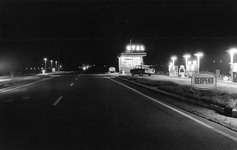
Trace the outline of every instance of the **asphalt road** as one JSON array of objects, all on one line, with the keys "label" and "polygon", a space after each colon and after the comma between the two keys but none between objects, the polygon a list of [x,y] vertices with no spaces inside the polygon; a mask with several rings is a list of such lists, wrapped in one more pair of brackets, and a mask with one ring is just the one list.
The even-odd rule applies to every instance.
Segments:
[{"label": "asphalt road", "polygon": [[163,149],[179,149],[183,150],[187,149],[216,150],[214,149],[232,150],[237,149],[237,142],[228,132],[217,129],[217,125],[210,123],[192,115],[172,107],[173,110],[158,103],[154,99],[148,98],[116,82],[112,78],[97,74],[92,75],[86,74],[71,74],[57,77],[34,84],[3,93],[0,93],[0,148],[3,149]]}]

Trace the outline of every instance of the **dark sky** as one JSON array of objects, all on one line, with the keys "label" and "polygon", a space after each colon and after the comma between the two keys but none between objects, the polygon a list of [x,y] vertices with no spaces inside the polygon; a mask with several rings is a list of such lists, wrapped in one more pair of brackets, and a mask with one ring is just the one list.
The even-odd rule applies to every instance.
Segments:
[{"label": "dark sky", "polygon": [[57,60],[57,55],[59,50],[60,62],[66,67],[70,68],[77,67],[83,63],[116,65],[117,61],[117,54],[122,53],[131,38],[133,43],[144,44],[148,55],[145,59],[145,63],[150,64],[168,64],[171,56],[176,55],[183,61],[183,54],[188,53],[193,54],[198,51],[202,51],[205,55],[206,61],[218,58],[223,56],[227,63],[229,63],[228,57],[225,51],[231,47],[237,46],[237,0],[143,0],[145,1],[136,0],[63,0],[0,0],[0,64],[7,62],[21,66],[32,64],[42,64],[44,56],[50,59]]}]

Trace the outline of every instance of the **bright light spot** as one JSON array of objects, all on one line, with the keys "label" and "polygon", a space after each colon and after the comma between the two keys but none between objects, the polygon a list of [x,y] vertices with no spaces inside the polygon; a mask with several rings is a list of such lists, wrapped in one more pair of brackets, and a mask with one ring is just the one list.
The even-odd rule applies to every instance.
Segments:
[{"label": "bright light spot", "polygon": [[129,50],[130,52],[131,48],[130,46],[129,46],[127,46],[127,50]]},{"label": "bright light spot", "polygon": [[132,46],[132,50],[135,50],[135,47],[137,46],[133,45]]},{"label": "bright light spot", "polygon": [[222,63],[222,61],[219,62]]},{"label": "bright light spot", "polygon": [[172,56],[172,57],[170,58],[174,60],[178,58],[176,56]]},{"label": "bright light spot", "polygon": [[191,65],[191,61],[188,61],[188,65]]},{"label": "bright light spot", "polygon": [[203,53],[200,52],[195,54],[194,55],[198,57],[203,56]]},{"label": "bright light spot", "polygon": [[227,52],[232,53],[233,53],[237,52],[237,49],[236,48],[232,48]]},{"label": "bright light spot", "polygon": [[215,63],[215,61],[212,62]]},{"label": "bright light spot", "polygon": [[140,46],[137,46],[136,50],[140,50]]},{"label": "bright light spot", "polygon": [[131,50],[136,51],[144,51],[145,49],[143,45],[127,45],[126,50],[131,51]]},{"label": "bright light spot", "polygon": [[185,54],[183,57],[187,58],[192,57],[188,54]]},{"label": "bright light spot", "polygon": [[196,59],[195,61],[194,59],[193,64],[196,65],[197,63]]}]

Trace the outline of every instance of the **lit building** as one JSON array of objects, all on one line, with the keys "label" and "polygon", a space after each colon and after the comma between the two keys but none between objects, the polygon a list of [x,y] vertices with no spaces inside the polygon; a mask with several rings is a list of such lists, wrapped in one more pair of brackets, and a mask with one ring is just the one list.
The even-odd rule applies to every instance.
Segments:
[{"label": "lit building", "polygon": [[145,49],[144,45],[138,45],[130,44],[126,46],[126,50],[122,53],[118,55],[118,58],[119,72],[130,73],[130,70],[134,68],[137,64],[138,65],[144,64],[143,57],[147,56],[146,55]]}]

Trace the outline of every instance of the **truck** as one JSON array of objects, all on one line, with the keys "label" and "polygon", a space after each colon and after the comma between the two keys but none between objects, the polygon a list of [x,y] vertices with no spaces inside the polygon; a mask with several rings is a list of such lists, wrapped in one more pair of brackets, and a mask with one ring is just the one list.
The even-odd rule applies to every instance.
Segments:
[{"label": "truck", "polygon": [[130,70],[131,75],[134,76],[136,74],[140,74],[138,75],[143,76],[143,74],[148,74],[146,75],[152,76],[150,75],[155,73],[155,69],[154,68],[150,68],[149,65],[138,65],[136,66],[135,67],[135,68]]}]

